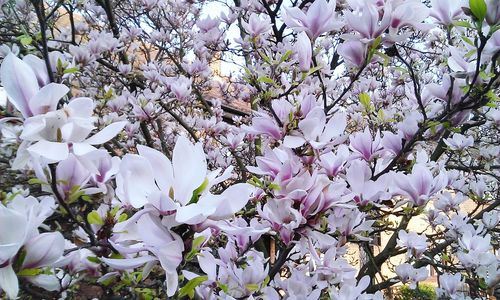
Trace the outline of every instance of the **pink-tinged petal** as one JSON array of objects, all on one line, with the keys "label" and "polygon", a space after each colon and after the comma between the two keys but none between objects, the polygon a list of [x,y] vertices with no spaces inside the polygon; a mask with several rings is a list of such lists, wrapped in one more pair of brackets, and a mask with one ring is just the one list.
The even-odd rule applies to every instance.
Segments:
[{"label": "pink-tinged petal", "polygon": [[33,115],[29,107],[30,99],[38,92],[39,88],[36,76],[30,67],[20,59],[16,57],[13,53],[9,53],[4,59],[2,64],[0,67],[0,72],[1,82],[11,103],[20,111],[24,118],[30,117]]},{"label": "pink-tinged petal", "polygon": [[312,59],[312,49],[311,42],[309,38],[306,33],[302,32],[298,34],[297,43],[296,41],[295,45],[299,67],[300,71],[305,72],[309,71],[311,67]]},{"label": "pink-tinged petal", "polygon": [[286,25],[292,29],[301,30],[305,29],[305,25],[304,21],[306,20],[306,16],[302,10],[301,10],[297,7],[293,7],[289,8],[285,7],[283,14],[283,20]]},{"label": "pink-tinged petal", "polygon": [[133,247],[129,245],[123,246],[121,244],[113,242],[114,241],[109,240],[111,246],[115,249],[122,254],[132,254],[137,253],[143,251],[147,251],[147,248],[143,246],[140,244],[138,244],[142,246]]},{"label": "pink-tinged petal", "polygon": [[279,139],[281,138],[281,133],[280,129],[271,119],[264,117],[256,117],[252,119],[252,128],[259,133],[262,133],[267,134],[272,137],[278,140]]},{"label": "pink-tinged petal", "polygon": [[174,184],[172,163],[170,161],[165,155],[160,152],[156,150],[142,145],[138,145],[137,149],[140,155],[147,159],[152,166],[155,166],[154,170],[154,176],[158,185],[160,189],[168,192],[168,189]]},{"label": "pink-tinged petal", "polygon": [[299,136],[285,136],[283,143],[284,146],[292,149],[297,148],[303,145],[306,141],[303,137]]},{"label": "pink-tinged petal", "polygon": [[361,36],[365,38],[369,37],[369,30],[370,21],[366,9],[363,9],[363,13],[362,15],[351,13],[353,12],[347,11],[345,13],[345,19],[350,28],[351,28],[362,35]]},{"label": "pink-tinged petal", "polygon": [[431,190],[433,179],[433,177],[431,173],[424,165],[420,164],[415,164],[412,170],[411,179],[413,187],[416,189],[419,195],[428,195],[429,191]]},{"label": "pink-tinged petal", "polygon": [[207,168],[206,157],[201,144],[199,143],[193,145],[186,137],[180,136],[177,140],[173,153],[173,159],[174,181],[175,179],[174,190],[175,200],[184,205],[190,201],[193,191],[200,187],[207,175]]},{"label": "pink-tinged petal", "polygon": [[157,258],[153,256],[148,255],[146,256],[142,256],[134,258],[120,259],[100,258],[100,260],[108,265],[114,269],[121,270],[128,270],[137,268],[143,265],[148,262],[155,261],[157,260]]},{"label": "pink-tinged petal", "polygon": [[127,121],[119,121],[121,122],[116,122],[111,124],[107,126],[97,133],[86,140],[87,143],[94,145],[101,144],[105,143],[115,137],[119,132],[123,130],[123,129],[127,123]]},{"label": "pink-tinged petal", "polygon": [[147,160],[139,155],[127,154],[123,159],[120,166],[120,170],[116,178],[117,184],[117,188],[116,192],[120,200],[127,202],[135,208],[139,208],[143,206],[148,202],[147,199],[149,194],[157,190],[158,190],[154,182],[153,171],[151,166]]},{"label": "pink-tinged petal", "polygon": [[75,122],[66,123],[60,127],[62,139],[63,141],[74,142],[83,142],[94,128],[93,124],[87,120],[82,120],[82,122],[78,122],[81,120],[74,120]]},{"label": "pink-tinged petal", "polygon": [[178,204],[177,204],[170,198],[166,192],[158,191],[156,191],[151,193],[148,197],[148,203],[155,207],[161,214],[165,214],[169,212],[176,211],[178,207]]},{"label": "pink-tinged petal", "polygon": [[57,261],[63,254],[64,250],[65,242],[64,238],[60,232],[52,232],[48,233],[43,233],[32,239],[24,246],[26,252],[26,256],[23,262],[22,268],[36,268],[40,267],[49,266],[53,263]]},{"label": "pink-tinged petal", "polygon": [[29,107],[34,116],[35,115],[44,114],[50,111],[54,111],[57,109],[57,105],[60,99],[66,95],[69,91],[69,89],[66,85],[54,83],[51,83],[41,88],[30,100],[29,103]]},{"label": "pink-tinged petal", "polygon": [[90,173],[80,162],[73,154],[70,154],[68,159],[60,162],[56,169],[57,180],[64,180],[64,183],[57,184],[59,185],[61,194],[66,195],[73,187],[77,186],[82,187],[86,184],[90,177]]},{"label": "pink-tinged petal", "polygon": [[216,185],[230,178],[234,169],[234,166],[230,166],[225,169],[223,173],[223,174],[217,177],[215,176],[220,173],[220,169],[211,172],[207,177],[209,181],[209,186],[206,188],[208,189],[211,187]]},{"label": "pink-tinged petal", "polygon": [[47,71],[45,61],[34,55],[30,54],[27,55],[23,57],[23,61],[32,69],[37,79],[39,87],[42,87],[48,84],[50,81]]},{"label": "pink-tinged petal", "polygon": [[175,240],[166,244],[160,249],[151,250],[160,261],[162,268],[167,271],[175,271],[176,269],[182,261],[183,257],[182,253],[184,249],[184,246],[182,240]]},{"label": "pink-tinged petal", "polygon": [[222,198],[215,212],[211,214],[209,218],[215,220],[220,220],[232,217],[234,214],[244,208],[248,201],[253,191],[252,186],[246,183],[239,183],[228,188],[220,195],[218,196]]},{"label": "pink-tinged petal", "polygon": [[143,214],[137,222],[137,226],[138,230],[141,234],[141,237],[145,244],[150,246],[157,247],[162,247],[172,241],[174,237],[167,228],[162,225],[159,217],[155,215],[149,214]]},{"label": "pink-tinged petal", "polygon": [[42,157],[48,160],[52,163],[64,160],[68,157],[69,153],[68,146],[66,143],[51,142],[42,140],[30,146],[27,150],[30,154],[38,157]]},{"label": "pink-tinged petal", "polygon": [[4,291],[9,299],[16,299],[19,291],[19,285],[17,277],[11,265],[10,264],[2,268],[0,268],[0,289]]},{"label": "pink-tinged petal", "polygon": [[354,41],[347,41],[341,44],[338,49],[338,54],[351,63],[356,66],[360,67],[364,64],[366,57],[366,45],[358,41],[352,40]]}]

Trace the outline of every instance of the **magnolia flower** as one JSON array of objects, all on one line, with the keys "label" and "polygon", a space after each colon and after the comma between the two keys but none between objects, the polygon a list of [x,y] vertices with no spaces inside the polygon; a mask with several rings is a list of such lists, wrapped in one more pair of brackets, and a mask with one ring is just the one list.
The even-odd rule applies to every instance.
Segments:
[{"label": "magnolia flower", "polygon": [[424,233],[420,235],[414,232],[407,233],[406,231],[400,230],[398,234],[399,238],[398,238],[397,242],[400,247],[406,247],[408,250],[408,255],[414,256],[414,257],[418,258],[424,253],[427,248],[427,238]]},{"label": "magnolia flower", "polygon": [[260,114],[259,116],[252,118],[252,122],[251,127],[245,126],[241,127],[248,131],[248,133],[255,134],[264,134],[272,137],[277,140],[281,139],[282,133],[280,128],[272,118],[264,114]]},{"label": "magnolia flower", "polygon": [[323,109],[321,107],[317,107],[307,114],[305,119],[301,120],[298,125],[300,132],[296,131],[290,135],[286,136],[283,142],[284,146],[291,148],[297,148],[301,146],[305,143],[309,143],[314,149],[319,149],[333,142],[338,144],[340,141],[340,137],[347,125],[346,115],[343,113],[338,113],[331,117],[327,124],[326,120],[326,116]]},{"label": "magnolia flower", "polygon": [[309,71],[311,66],[312,60],[312,51],[311,42],[306,33],[302,32],[298,34],[297,42],[295,44],[296,51],[297,55],[297,59],[299,63],[299,67],[300,71],[305,72]]},{"label": "magnolia flower", "polygon": [[362,158],[367,161],[370,161],[381,153],[383,149],[381,142],[380,134],[381,133],[377,132],[374,140],[367,126],[362,133],[357,133],[349,137],[350,141],[350,149],[357,153],[353,154],[353,158]]},{"label": "magnolia flower", "polygon": [[347,161],[349,156],[349,150],[346,145],[342,144],[337,149],[336,155],[332,152],[328,152],[320,156],[320,164],[325,171],[326,175],[331,177],[335,177],[342,170],[344,165]]},{"label": "magnolia flower", "polygon": [[259,17],[259,15],[254,13],[249,18],[248,22],[243,21],[242,24],[243,28],[252,36],[255,37],[267,32],[271,29],[272,26],[269,20],[265,19],[264,20]]},{"label": "magnolia flower", "polygon": [[430,16],[434,18],[441,24],[446,26],[451,25],[454,21],[459,19],[463,16],[463,12],[462,7],[466,7],[466,1],[462,0],[431,0]]},{"label": "magnolia flower", "polygon": [[279,232],[281,240],[287,245],[291,243],[294,235],[294,230],[306,221],[299,211],[293,208],[293,201],[290,199],[270,199],[262,208],[258,205],[257,209],[260,216],[271,224],[271,227],[274,231]]},{"label": "magnolia flower", "polygon": [[0,203],[0,227],[4,229],[0,231],[0,289],[6,293],[8,297],[13,299],[17,296],[19,289],[18,280],[11,261],[23,245],[25,241],[29,226],[26,216],[12,209],[7,208]]},{"label": "magnolia flower", "polygon": [[192,87],[191,86],[192,84],[191,79],[187,78],[183,76],[180,76],[180,77],[174,80],[170,83],[170,88],[172,92],[175,96],[177,100],[183,103],[186,103],[189,99],[191,92]]},{"label": "magnolia flower", "polygon": [[390,199],[391,195],[387,191],[389,184],[388,180],[390,176],[382,176],[376,181],[370,180],[372,175],[369,166],[365,161],[359,160],[354,160],[346,171],[346,180],[349,184],[354,197],[355,203],[359,205],[364,206],[369,204],[378,203],[380,199],[386,200]]},{"label": "magnolia flower", "polygon": [[404,39],[406,36],[401,37],[397,37],[398,30],[406,26],[410,26],[422,30],[426,30],[430,28],[429,24],[425,24],[421,23],[429,16],[430,9],[424,4],[419,1],[406,1],[396,6],[391,15],[391,19],[389,28],[389,32],[392,38],[397,40]]},{"label": "magnolia flower", "polygon": [[[380,15],[376,5],[367,2],[360,10],[352,12],[346,10],[345,15],[347,25],[356,32],[357,38],[363,43],[368,43],[382,34],[389,27],[391,20],[391,14],[392,10],[390,2],[386,2],[384,9],[384,13],[381,20],[379,20]],[[348,34],[343,37],[353,39]]]},{"label": "magnolia flower", "polygon": [[434,207],[439,210],[447,212],[451,210],[457,210],[459,209],[459,205],[465,201],[466,200],[465,196],[461,193],[459,193],[454,196],[450,193],[446,191],[439,195],[437,200],[434,201]]},{"label": "magnolia flower", "polygon": [[36,199],[32,197],[25,198],[21,196],[17,196],[9,203],[7,207],[0,203],[0,227],[4,229],[0,231],[0,290],[2,290],[7,294],[8,298],[16,298],[19,289],[19,285],[17,277],[12,265],[19,250],[24,246],[24,250],[26,255],[21,266],[21,270],[49,266],[61,257],[64,249],[64,239],[60,233],[47,233],[39,234],[37,229],[48,216],[52,214],[54,207],[52,198],[44,198],[41,203]]},{"label": "magnolia flower", "polygon": [[396,266],[395,271],[402,283],[407,284],[405,283],[410,283],[410,288],[414,289],[415,287],[416,289],[416,283],[426,280],[428,276],[428,270],[424,267],[419,268],[415,268],[411,265],[407,263],[406,263]]},{"label": "magnolia flower", "polygon": [[365,63],[367,54],[367,48],[366,44],[355,40],[350,41],[345,41],[339,46],[337,51],[339,55],[355,66],[360,67]]},{"label": "magnolia flower", "polygon": [[27,252],[21,267],[23,269],[29,269],[38,268],[51,265],[57,261],[62,257],[64,250],[65,242],[64,238],[60,232],[46,232],[48,233],[43,233],[29,240],[24,246],[24,250]]},{"label": "magnolia flower", "polygon": [[314,40],[322,34],[334,30],[341,28],[341,23],[336,20],[335,10],[337,1],[315,0],[308,9],[307,13],[304,13],[299,7],[285,8],[283,19],[287,26],[297,31],[305,31],[309,37]]},{"label": "magnolia flower", "polygon": [[403,147],[403,140],[404,134],[400,131],[399,130],[397,134],[387,131],[383,131],[383,136],[381,142],[383,146],[384,150],[388,151],[389,152],[393,155],[395,155],[399,154]]},{"label": "magnolia flower", "polygon": [[138,149],[139,155],[131,154],[126,154],[121,163],[119,172],[116,179],[117,185],[116,193],[122,202],[138,208],[148,204],[153,206],[163,213],[176,211],[176,221],[180,223],[193,224],[198,224],[209,218],[215,220],[228,218],[245,206],[252,191],[249,184],[243,183],[233,185],[217,196],[208,192],[212,186],[229,178],[233,168],[228,168],[222,176],[217,177],[221,170],[208,171],[205,154],[200,143],[193,145],[187,138],[180,136],[174,148],[172,162],[161,153],[153,149],[139,145]]},{"label": "magnolia flower", "polygon": [[485,212],[482,217],[482,221],[486,228],[491,229],[495,228],[496,226],[500,221],[500,216],[498,211],[494,210],[495,211]]},{"label": "magnolia flower", "polygon": [[[113,229],[115,233],[110,241],[115,249],[125,256],[125,259],[101,258],[102,261],[111,267],[118,270],[124,270],[133,269],[141,266],[147,264],[143,271],[143,278],[145,278],[155,263],[159,261],[166,274],[167,295],[172,296],[177,289],[178,281],[178,277],[177,268],[181,262],[183,257],[184,245],[181,237],[172,232],[162,225],[160,217],[145,209],[132,216],[129,220],[119,223],[117,223]],[[153,255],[148,254],[134,255],[147,251]]]},{"label": "magnolia flower", "polygon": [[460,273],[453,274],[453,275],[449,273],[445,273],[439,276],[439,285],[448,295],[453,296],[456,294],[461,287],[463,283],[462,282]]},{"label": "magnolia flower", "polygon": [[78,156],[84,155],[90,152],[97,150],[93,145],[103,144],[111,139],[119,133],[127,123],[126,121],[115,122],[107,126],[93,136],[87,138],[94,128],[92,115],[94,107],[93,101],[88,98],[76,98],[72,100],[61,109],[32,117],[25,120],[24,128],[20,139],[34,143],[26,149],[30,154],[37,157],[41,157],[52,163],[64,160],[68,157],[70,151]]},{"label": "magnolia flower", "polygon": [[447,184],[447,175],[442,172],[435,178],[428,169],[422,164],[415,164],[412,170],[412,173],[408,175],[399,174],[394,176],[396,186],[402,194],[407,196],[415,205],[420,206],[425,204],[429,198],[429,197],[442,190]]},{"label": "magnolia flower", "polygon": [[500,2],[497,0],[486,0],[488,10],[487,11],[486,19],[487,23],[491,26],[497,25],[500,21]]},{"label": "magnolia flower", "polygon": [[466,136],[459,134],[454,134],[452,137],[444,140],[445,144],[452,150],[463,150],[466,148],[473,146],[474,140],[475,139],[471,136]]},{"label": "magnolia flower", "polygon": [[22,115],[25,119],[33,116],[42,114],[56,110],[59,100],[68,93],[69,88],[61,84],[51,83],[45,86],[40,89],[37,77],[33,71],[33,69],[29,67],[27,63],[18,58],[14,54],[9,53],[3,62],[0,68],[1,83],[5,90],[10,101]]}]

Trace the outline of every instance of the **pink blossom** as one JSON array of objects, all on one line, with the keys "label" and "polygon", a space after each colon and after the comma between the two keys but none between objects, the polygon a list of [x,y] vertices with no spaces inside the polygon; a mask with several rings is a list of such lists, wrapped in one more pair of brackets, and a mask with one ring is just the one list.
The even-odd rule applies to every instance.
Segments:
[{"label": "pink blossom", "polygon": [[336,1],[317,0],[311,5],[305,14],[299,7],[286,8],[283,18],[286,25],[291,28],[298,31],[305,31],[312,41],[314,40],[322,34],[334,30],[339,29],[341,25],[336,19],[335,9],[336,5]]}]

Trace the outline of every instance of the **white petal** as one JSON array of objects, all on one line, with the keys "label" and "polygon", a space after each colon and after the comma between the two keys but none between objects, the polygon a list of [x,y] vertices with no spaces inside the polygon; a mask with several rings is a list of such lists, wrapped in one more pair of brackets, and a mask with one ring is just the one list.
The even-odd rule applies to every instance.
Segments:
[{"label": "white petal", "polygon": [[39,90],[37,79],[33,71],[28,65],[11,53],[9,53],[4,59],[0,69],[1,82],[11,103],[20,111],[24,118],[32,116],[29,106],[29,101]]},{"label": "white petal", "polygon": [[67,106],[71,109],[72,113],[71,117],[76,117],[87,118],[92,116],[94,108],[94,104],[92,98],[81,97],[79,98],[75,98],[70,101]]},{"label": "white petal", "polygon": [[217,280],[216,275],[216,263],[215,258],[210,252],[206,251],[205,251],[198,255],[197,259],[200,267],[204,273],[208,275],[208,279],[211,280],[215,281]]},{"label": "white petal", "polygon": [[142,256],[134,258],[122,259],[117,259],[101,258],[100,260],[107,264],[109,266],[115,269],[120,270],[124,270],[133,269],[141,266],[148,262],[157,260],[156,257],[147,255],[149,256]]},{"label": "white petal", "polygon": [[97,151],[98,149],[91,145],[86,143],[73,143],[72,146],[73,153],[78,156],[81,156],[85,155],[94,151]]},{"label": "white petal", "polygon": [[50,83],[39,90],[29,101],[29,106],[31,111],[34,115],[43,114],[50,111],[54,111],[57,109],[57,105],[60,99],[66,95],[69,91],[68,87],[62,84]]},{"label": "white petal", "polygon": [[250,196],[253,190],[252,186],[246,183],[240,183],[235,185],[231,186],[224,191],[220,196],[223,200],[219,203],[216,212],[210,215],[210,219],[218,220],[228,218],[232,216],[237,212],[241,210],[248,202]]},{"label": "white petal", "polygon": [[24,242],[27,230],[28,223],[26,217],[20,213],[12,209],[7,208],[0,203],[0,228],[4,228],[0,232],[0,264],[2,264],[6,261],[12,258],[17,252],[20,248]]},{"label": "white petal", "polygon": [[17,298],[17,295],[19,291],[19,285],[17,277],[11,265],[10,264],[5,267],[1,268],[0,269],[0,287],[6,294],[8,298],[13,299]]},{"label": "white petal", "polygon": [[305,139],[303,137],[299,136],[285,136],[283,143],[284,146],[292,149],[297,148],[301,146],[305,143]]},{"label": "white petal", "polygon": [[328,142],[334,137],[341,135],[344,131],[347,125],[346,115],[344,113],[340,112],[340,113],[335,114],[329,121],[326,126],[323,134],[321,138],[322,142]]},{"label": "white petal", "polygon": [[207,217],[216,211],[216,207],[215,205],[211,207],[207,207],[199,203],[193,203],[195,204],[190,204],[186,206],[181,207],[177,209],[175,220],[180,223],[188,224],[193,225],[198,224],[206,220]]},{"label": "white petal", "polygon": [[30,154],[48,159],[50,163],[58,162],[66,159],[69,153],[68,146],[66,143],[51,142],[42,140],[31,146],[27,149]]},{"label": "white petal", "polygon": [[193,145],[186,137],[180,136],[177,140],[173,154],[173,162],[174,178],[175,182],[174,187],[175,200],[184,205],[190,201],[193,191],[197,189],[204,181],[207,174],[207,169],[206,158],[200,143]]},{"label": "white petal", "polygon": [[137,149],[140,155],[147,159],[152,166],[155,166],[154,170],[154,175],[157,183],[161,190],[167,191],[172,186],[174,182],[172,165],[169,159],[164,155],[160,152],[156,150],[142,145],[138,145]]},{"label": "white petal", "polygon": [[44,289],[48,291],[57,291],[61,289],[61,285],[59,279],[54,275],[49,275],[44,274],[36,276],[31,276],[24,278],[26,279],[33,284]]},{"label": "white petal", "polygon": [[86,140],[87,143],[94,145],[98,144],[102,144],[110,140],[116,136],[125,126],[127,123],[127,121],[119,121],[121,122],[116,122],[111,124],[107,126],[97,133]]},{"label": "white petal", "polygon": [[172,297],[175,293],[177,289],[178,285],[178,275],[176,271],[175,270],[172,272],[166,272],[166,278],[167,292],[167,296]]},{"label": "white petal", "polygon": [[20,136],[20,138],[24,140],[35,141],[40,139],[39,133],[46,127],[46,119],[42,116],[34,116],[36,117],[31,117],[25,120],[23,130]]},{"label": "white petal", "polygon": [[120,168],[116,181],[117,181],[117,194],[121,200],[130,203],[135,208],[139,208],[143,206],[148,202],[147,198],[150,193],[158,190],[154,182],[153,171],[151,166],[147,160],[139,155],[127,154],[123,159]]}]

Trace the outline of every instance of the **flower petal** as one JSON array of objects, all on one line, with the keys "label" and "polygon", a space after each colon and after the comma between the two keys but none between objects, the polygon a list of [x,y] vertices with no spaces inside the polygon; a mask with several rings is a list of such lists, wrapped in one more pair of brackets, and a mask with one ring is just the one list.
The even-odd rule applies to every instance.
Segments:
[{"label": "flower petal", "polygon": [[12,104],[20,111],[24,118],[30,117],[33,115],[29,107],[30,100],[39,90],[37,79],[32,69],[28,65],[18,58],[13,53],[9,53],[4,59],[0,69],[1,82]]},{"label": "flower petal", "polygon": [[239,183],[228,188],[219,196],[222,197],[222,201],[220,201],[215,213],[211,214],[209,218],[212,219],[217,220],[229,218],[242,209],[248,202],[249,198],[253,191],[252,186],[246,183]]},{"label": "flower petal", "polygon": [[174,181],[175,179],[174,190],[175,200],[184,205],[190,201],[193,191],[200,187],[207,175],[207,167],[206,158],[203,150],[201,144],[193,145],[186,137],[180,136],[177,140],[173,153],[173,159]]},{"label": "flower petal", "polygon": [[156,181],[161,190],[167,191],[172,186],[174,182],[173,175],[173,170],[172,165],[169,159],[164,155],[160,152],[156,150],[142,145],[138,145],[137,149],[140,155],[147,159],[152,166],[155,166],[154,170],[153,170]]},{"label": "flower petal", "polygon": [[9,263],[6,267],[0,268],[0,287],[6,294],[8,298],[12,299],[16,299],[19,291],[19,285],[17,277],[12,267]]},{"label": "flower petal", "polygon": [[127,123],[127,121],[119,121],[121,122],[116,122],[111,124],[107,126],[97,133],[86,140],[86,142],[93,145],[102,144],[110,140],[116,136],[125,126]]},{"label": "flower petal", "polygon": [[66,143],[51,142],[42,140],[30,146],[27,150],[30,154],[48,159],[50,163],[58,162],[64,160],[68,157],[69,153],[68,146]]},{"label": "flower petal", "polygon": [[43,233],[32,239],[25,245],[26,256],[23,262],[22,268],[36,268],[45,266],[49,266],[53,263],[57,261],[63,254],[64,250],[65,242],[64,238],[60,232],[51,232],[49,233]]},{"label": "flower petal", "polygon": [[54,83],[50,83],[39,90],[29,101],[29,107],[33,115],[43,114],[57,109],[57,105],[60,99],[66,95],[69,91],[69,89],[66,85]]},{"label": "flower petal", "polygon": [[157,258],[156,257],[147,255],[148,256],[142,256],[134,258],[122,259],[120,259],[100,258],[100,260],[107,264],[109,266],[115,269],[120,270],[124,270],[133,269],[141,266],[148,262],[157,260]]}]

